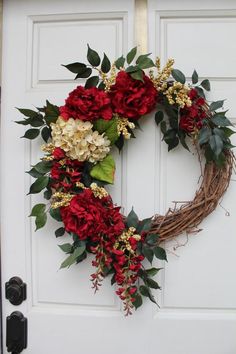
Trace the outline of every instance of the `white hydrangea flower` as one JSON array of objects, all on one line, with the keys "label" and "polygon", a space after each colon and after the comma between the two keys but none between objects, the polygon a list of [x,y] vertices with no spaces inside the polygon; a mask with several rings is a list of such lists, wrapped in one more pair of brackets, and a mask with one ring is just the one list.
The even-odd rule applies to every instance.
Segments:
[{"label": "white hydrangea flower", "polygon": [[52,142],[55,147],[59,147],[64,150],[67,156],[72,159],[82,161],[88,161],[94,163],[103,159],[109,153],[110,149],[110,142],[108,138],[103,134],[99,134],[99,131],[92,131],[93,124],[87,121],[86,122],[76,119],[70,118],[66,122],[60,115],[55,123],[51,123],[52,135]]}]

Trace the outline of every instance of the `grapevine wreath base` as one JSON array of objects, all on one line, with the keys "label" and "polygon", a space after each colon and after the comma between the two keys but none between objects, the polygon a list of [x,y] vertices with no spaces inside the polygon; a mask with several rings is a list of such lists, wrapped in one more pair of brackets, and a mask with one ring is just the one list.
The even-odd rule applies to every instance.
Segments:
[{"label": "grapevine wreath base", "polygon": [[229,152],[226,157],[225,165],[220,169],[213,163],[206,164],[204,170],[200,187],[196,193],[193,200],[182,204],[180,208],[169,209],[166,215],[154,215],[151,231],[159,234],[159,242],[172,239],[185,232],[188,234],[195,233],[199,224],[212,212],[216,209],[229,185],[231,178],[235,158],[232,152]]},{"label": "grapevine wreath base", "polygon": [[[33,207],[30,216],[35,217],[36,230],[45,226],[48,213],[62,225],[54,232],[57,238],[67,233],[72,241],[58,246],[68,255],[60,268],[66,268],[83,261],[89,252],[95,256],[91,264],[96,268],[91,277],[93,290],[97,291],[106,276],[111,276],[111,285],[116,284],[116,293],[123,302],[125,315],[129,315],[143,303],[143,297],[147,297],[156,304],[152,291],[161,288],[154,278],[161,268],[146,268],[146,260],[152,264],[154,256],[160,260],[167,260],[163,241],[172,239],[184,232],[188,234],[198,232],[201,221],[217,207],[230,182],[234,161],[230,137],[234,132],[231,128],[232,124],[226,117],[227,111],[223,111],[224,101],[208,102],[204,92],[210,90],[210,82],[206,79],[200,82],[196,70],[192,75],[192,82],[186,83],[185,75],[179,70],[173,68],[174,60],[170,58],[162,70],[158,57],[154,63],[148,54],[137,56],[137,49],[133,48],[125,57],[121,56],[112,65],[105,53],[102,60],[97,52],[88,46],[87,56],[88,64],[77,62],[63,66],[77,75],[75,79],[87,78],[84,86],[78,85],[67,97],[64,105],[59,107],[47,101],[45,107],[34,109],[18,109],[26,117],[16,123],[32,127],[25,132],[23,137],[31,140],[41,136],[45,143],[41,146],[44,154],[40,161],[27,172],[35,180],[30,187],[29,194],[42,192],[49,204],[39,203]],[[169,151],[180,145],[189,151],[189,142],[195,148],[200,162],[207,161],[202,169],[201,184],[192,201],[182,203],[174,201],[174,209],[169,209],[165,216],[155,215],[140,221],[133,208],[127,217],[121,214],[120,207],[115,205],[105,187],[114,183],[115,163],[111,154],[113,146],[121,151],[126,141],[135,137],[134,131],[139,128],[139,118],[152,112],[156,113],[148,117],[154,120],[160,128]]]}]

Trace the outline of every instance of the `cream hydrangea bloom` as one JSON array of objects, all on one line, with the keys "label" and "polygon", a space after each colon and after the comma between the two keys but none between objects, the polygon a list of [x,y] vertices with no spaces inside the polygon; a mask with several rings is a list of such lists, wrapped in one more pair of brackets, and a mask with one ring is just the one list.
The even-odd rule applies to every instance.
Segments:
[{"label": "cream hydrangea bloom", "polygon": [[92,131],[93,124],[87,121],[86,122],[76,119],[70,118],[66,122],[60,115],[55,123],[51,123],[52,135],[52,142],[55,147],[59,147],[64,150],[67,156],[72,159],[76,159],[80,161],[88,161],[93,163],[102,160],[109,153],[110,149],[110,143],[109,139],[105,136],[98,133],[98,131]]}]

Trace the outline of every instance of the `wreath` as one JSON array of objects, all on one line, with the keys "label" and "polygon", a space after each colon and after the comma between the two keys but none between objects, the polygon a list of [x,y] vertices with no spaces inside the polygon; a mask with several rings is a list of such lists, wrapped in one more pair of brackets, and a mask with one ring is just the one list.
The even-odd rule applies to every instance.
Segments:
[{"label": "wreath", "polygon": [[[64,223],[55,232],[56,237],[63,236],[66,231],[73,241],[58,246],[68,255],[60,267],[65,268],[83,261],[89,252],[95,255],[92,264],[96,269],[91,276],[92,286],[96,293],[106,275],[111,275],[111,284],[116,284],[116,293],[123,302],[125,315],[131,314],[133,309],[141,306],[145,296],[156,303],[152,290],[161,288],[154,278],[161,268],[145,267],[145,259],[152,264],[154,256],[160,260],[167,260],[166,251],[161,245],[163,241],[174,238],[184,232],[193,233],[204,218],[215,209],[229,184],[234,161],[230,137],[234,132],[223,108],[224,100],[209,103],[205,96],[205,91],[210,91],[210,82],[206,79],[199,83],[197,73],[194,69],[191,83],[186,83],[185,75],[179,70],[173,68],[174,60],[170,58],[162,69],[158,57],[154,63],[149,54],[137,55],[137,47],[133,48],[126,57],[122,56],[112,64],[105,53],[101,61],[99,54],[88,46],[87,55],[88,64],[77,62],[63,66],[76,75],[75,79],[87,78],[84,86],[79,85],[68,95],[63,106],[59,107],[47,101],[45,106],[36,110],[17,108],[26,117],[16,123],[31,126],[22,137],[32,140],[41,135],[44,142],[42,149],[44,157],[26,173],[36,179],[30,187],[29,195],[44,191],[44,197],[49,203],[40,203],[33,207],[30,216],[35,217],[36,230],[45,226],[48,212],[55,220]],[[140,221],[133,208],[127,216],[122,215],[119,206],[115,205],[105,187],[114,182],[115,163],[110,152],[114,146],[121,151],[126,141],[135,137],[135,129],[139,129],[139,118],[155,111],[155,121],[160,128],[169,152],[180,144],[188,151],[190,142],[197,152],[200,161],[205,160],[205,167],[202,172],[201,184],[193,200],[168,210],[165,216],[155,215]],[[154,119],[152,114],[148,119]]]}]

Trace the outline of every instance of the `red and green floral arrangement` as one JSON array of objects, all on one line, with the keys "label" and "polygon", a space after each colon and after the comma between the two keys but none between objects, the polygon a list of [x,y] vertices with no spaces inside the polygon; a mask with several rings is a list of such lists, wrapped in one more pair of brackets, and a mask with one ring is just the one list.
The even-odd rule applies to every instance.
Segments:
[{"label": "red and green floral arrangement", "polygon": [[115,164],[111,152],[114,146],[121,151],[126,141],[135,137],[135,129],[139,129],[139,119],[150,113],[149,119],[154,119],[161,129],[163,139],[168,146],[168,150],[172,150],[180,144],[189,151],[188,141],[199,147],[206,158],[206,163],[213,163],[220,168],[224,165],[231,146],[230,137],[233,132],[229,127],[231,123],[225,116],[226,112],[221,110],[224,101],[208,103],[205,97],[205,91],[211,90],[208,79],[198,83],[198,73],[194,70],[191,83],[187,83],[183,72],[173,68],[174,60],[170,59],[162,70],[158,58],[154,63],[148,54],[137,56],[137,49],[133,48],[125,57],[121,56],[113,65],[104,53],[102,61],[97,52],[88,46],[87,56],[88,64],[77,62],[63,66],[76,75],[75,79],[87,79],[84,86],[79,85],[68,95],[63,106],[59,107],[47,101],[45,106],[36,110],[26,109],[18,109],[26,118],[16,123],[31,126],[25,133],[23,137],[31,140],[41,136],[45,143],[41,146],[44,154],[40,161],[27,172],[35,179],[29,190],[29,194],[44,192],[44,198],[50,201],[48,205],[41,203],[32,207],[31,216],[35,217],[36,230],[45,226],[48,213],[62,225],[55,231],[56,237],[64,236],[65,231],[73,241],[59,246],[68,255],[60,268],[65,268],[85,260],[88,253],[94,254],[93,266],[95,270],[91,276],[92,286],[96,292],[106,276],[111,275],[111,284],[116,284],[116,293],[123,302],[125,315],[131,314],[133,309],[141,306],[143,297],[147,297],[156,304],[152,289],[160,289],[159,284],[153,279],[160,269],[153,267],[145,268],[145,259],[152,264],[154,256],[160,260],[167,260],[166,252],[160,245],[159,233],[153,231],[153,216],[140,221],[133,209],[127,216],[122,215],[120,207],[115,205],[105,187],[114,182]]}]

